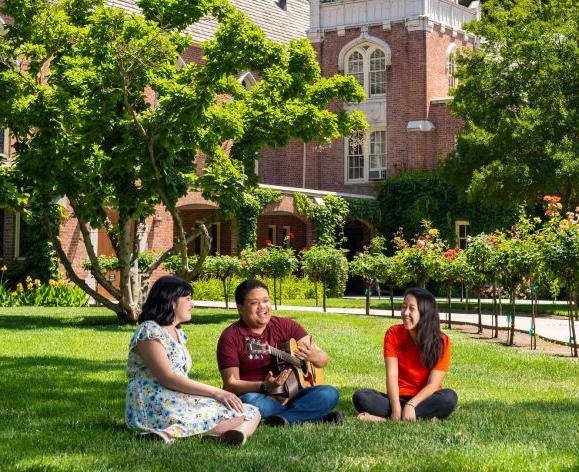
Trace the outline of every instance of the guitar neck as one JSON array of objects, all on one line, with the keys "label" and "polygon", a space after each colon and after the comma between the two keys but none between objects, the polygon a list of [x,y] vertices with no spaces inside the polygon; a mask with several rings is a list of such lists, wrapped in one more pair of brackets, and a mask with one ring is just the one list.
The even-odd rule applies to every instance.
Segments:
[{"label": "guitar neck", "polygon": [[302,367],[302,361],[296,357],[284,351],[279,349],[272,346],[268,346],[268,349],[271,355],[273,355],[297,367]]}]

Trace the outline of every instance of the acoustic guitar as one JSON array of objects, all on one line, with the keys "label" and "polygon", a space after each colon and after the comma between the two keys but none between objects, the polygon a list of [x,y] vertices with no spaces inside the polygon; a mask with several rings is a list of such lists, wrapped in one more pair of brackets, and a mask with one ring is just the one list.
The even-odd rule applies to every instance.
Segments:
[{"label": "acoustic guitar", "polygon": [[269,354],[277,360],[277,366],[280,371],[288,367],[292,369],[296,376],[299,387],[307,387],[324,384],[325,379],[324,370],[313,365],[311,362],[302,360],[296,357],[295,353],[299,351],[298,344],[296,340],[292,338],[285,343],[278,344],[279,348],[258,342],[253,339],[248,339],[247,344],[250,355],[260,355]]}]

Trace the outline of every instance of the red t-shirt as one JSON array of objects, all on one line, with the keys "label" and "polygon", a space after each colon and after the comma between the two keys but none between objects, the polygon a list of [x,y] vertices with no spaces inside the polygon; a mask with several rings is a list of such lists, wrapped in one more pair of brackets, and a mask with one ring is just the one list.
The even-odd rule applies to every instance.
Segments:
[{"label": "red t-shirt", "polygon": [[219,370],[238,366],[241,380],[254,381],[263,381],[271,369],[271,362],[270,355],[254,356],[250,359],[247,344],[248,340],[252,339],[262,344],[274,346],[278,343],[287,341],[291,338],[298,340],[308,335],[307,331],[297,323],[291,319],[272,316],[263,333],[258,335],[248,329],[241,320],[231,325],[222,332],[217,347],[217,359]]},{"label": "red t-shirt", "polygon": [[448,371],[450,362],[450,339],[444,334],[442,334],[442,351],[440,359],[434,367],[430,370],[425,367],[422,361],[418,347],[403,324],[391,326],[386,332],[384,342],[384,357],[394,357],[398,359],[398,374],[399,396],[415,396],[426,384],[431,371],[432,370]]}]

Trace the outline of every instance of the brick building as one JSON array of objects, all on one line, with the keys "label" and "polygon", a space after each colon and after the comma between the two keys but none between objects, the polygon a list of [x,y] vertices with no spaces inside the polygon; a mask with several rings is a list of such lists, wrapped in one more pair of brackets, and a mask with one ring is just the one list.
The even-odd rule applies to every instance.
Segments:
[{"label": "brick building", "polygon": [[[315,48],[324,76],[340,73],[353,75],[364,88],[367,98],[363,103],[349,106],[363,110],[370,127],[364,132],[323,146],[294,142],[281,149],[263,149],[257,168],[261,185],[281,191],[284,199],[265,210],[259,220],[258,247],[264,247],[266,239],[279,244],[290,231],[296,234],[291,246],[298,250],[315,240],[315,231],[311,223],[295,212],[293,194],[300,191],[321,205],[321,198],[328,194],[374,198],[376,184],[388,176],[407,169],[434,169],[438,157],[452,150],[460,122],[452,117],[446,106],[449,90],[454,84],[453,72],[454,68],[453,52],[457,49],[474,46],[475,38],[462,30],[465,23],[477,19],[480,14],[478,1],[465,8],[453,0],[232,0],[233,4],[246,13],[252,21],[262,28],[269,39],[283,43],[296,38],[307,37]],[[160,208],[147,222],[146,249],[160,249],[171,247],[174,225],[169,215]],[[77,271],[90,279],[80,266],[86,255],[75,220],[71,219],[62,225],[61,236],[65,248]],[[215,204],[204,200],[199,194],[191,193],[178,203],[187,228],[215,211]],[[6,260],[17,256],[18,217],[0,210],[0,245]],[[204,19],[189,29],[195,44],[182,55],[183,62],[202,62],[203,53],[198,44],[211,37],[217,26],[212,19]],[[212,251],[226,254],[237,252],[235,221],[222,221],[211,228],[214,240]],[[345,230],[352,254],[369,241],[372,230],[365,221],[348,221]],[[110,254],[111,248],[104,231],[94,229],[92,238],[98,254]],[[138,13],[134,0],[109,0],[110,5]],[[248,70],[238,77],[247,88],[256,82]],[[193,241],[190,252],[198,251],[198,242]]]}]

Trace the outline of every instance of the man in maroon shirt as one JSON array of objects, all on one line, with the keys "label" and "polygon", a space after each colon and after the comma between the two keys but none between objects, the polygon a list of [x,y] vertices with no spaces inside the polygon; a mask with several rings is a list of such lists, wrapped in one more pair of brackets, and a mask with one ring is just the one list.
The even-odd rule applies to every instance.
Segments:
[{"label": "man in maroon shirt", "polygon": [[271,425],[285,425],[311,421],[338,423],[342,420],[341,414],[333,410],[339,399],[339,394],[336,388],[328,385],[301,388],[293,400],[285,406],[268,395],[285,382],[291,370],[285,370],[275,376],[272,372],[270,355],[255,356],[248,353],[247,344],[249,340],[273,346],[293,338],[298,341],[299,351],[295,355],[301,359],[310,361],[317,367],[325,367],[329,359],[326,353],[315,345],[305,329],[291,319],[272,316],[272,307],[267,286],[260,281],[251,279],[243,282],[236,288],[235,297],[240,319],[224,330],[220,337],[217,348],[217,360],[225,389],[239,395],[243,402],[257,406],[265,422]]}]

